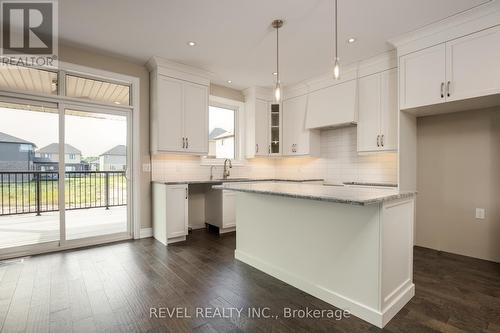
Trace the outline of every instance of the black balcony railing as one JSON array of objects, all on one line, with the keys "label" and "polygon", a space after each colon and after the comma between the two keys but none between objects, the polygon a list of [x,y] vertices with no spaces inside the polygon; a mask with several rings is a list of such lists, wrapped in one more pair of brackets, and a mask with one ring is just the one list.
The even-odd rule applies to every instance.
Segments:
[{"label": "black balcony railing", "polygon": [[[59,211],[59,172],[32,171],[26,172],[0,172],[0,215],[8,215],[34,213],[40,215],[44,212]],[[64,185],[65,190],[64,207],[67,210],[118,206],[127,205],[127,183],[124,171],[66,171]]]}]

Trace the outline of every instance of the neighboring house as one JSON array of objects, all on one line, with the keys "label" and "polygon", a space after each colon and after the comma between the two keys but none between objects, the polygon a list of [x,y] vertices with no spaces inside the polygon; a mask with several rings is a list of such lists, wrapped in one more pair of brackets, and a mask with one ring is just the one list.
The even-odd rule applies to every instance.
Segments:
[{"label": "neighboring house", "polygon": [[216,158],[216,142],[215,138],[227,132],[226,130],[216,127],[218,128],[214,128],[209,134],[209,148],[208,157],[212,158]]},{"label": "neighboring house", "polygon": [[125,171],[127,163],[127,149],[125,145],[118,145],[100,155],[99,162],[99,171]]},{"label": "neighboring house", "polygon": [[87,165],[87,169],[85,170],[92,171],[99,171],[100,169],[100,158],[98,157],[88,157],[83,160]]},{"label": "neighboring house", "polygon": [[[53,143],[45,147],[38,149],[35,154],[35,159],[34,163],[37,171],[58,171],[59,155],[59,143]],[[81,151],[74,147],[68,144],[65,144],[65,166],[66,171],[82,171],[86,170],[86,163],[82,163],[81,159],[82,155]]]},{"label": "neighboring house", "polygon": [[0,171],[28,171],[33,170],[34,151],[37,146],[33,143],[10,135],[2,132],[0,132]]},{"label": "neighboring house", "polygon": [[230,132],[226,132],[214,138],[215,144],[215,158],[224,158],[234,159],[234,151],[235,153],[234,147],[235,137],[234,133]]}]

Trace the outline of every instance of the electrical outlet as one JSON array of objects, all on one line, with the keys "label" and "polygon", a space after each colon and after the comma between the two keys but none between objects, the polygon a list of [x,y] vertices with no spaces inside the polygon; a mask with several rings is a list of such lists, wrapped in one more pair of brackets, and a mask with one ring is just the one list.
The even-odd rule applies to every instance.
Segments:
[{"label": "electrical outlet", "polygon": [[483,208],[476,208],[476,210],[475,215],[476,219],[485,219],[485,209]]}]

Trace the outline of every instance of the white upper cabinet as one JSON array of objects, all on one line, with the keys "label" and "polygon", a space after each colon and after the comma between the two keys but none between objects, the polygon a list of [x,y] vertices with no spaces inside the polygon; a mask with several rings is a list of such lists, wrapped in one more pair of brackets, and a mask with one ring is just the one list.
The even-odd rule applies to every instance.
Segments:
[{"label": "white upper cabinet", "polygon": [[398,148],[398,114],[399,110],[398,105],[398,73],[397,69],[392,69],[381,73],[381,116],[380,120],[381,150],[392,151],[396,151]]},{"label": "white upper cabinet", "polygon": [[185,83],[183,86],[184,91],[183,95],[184,105],[184,136],[186,141],[185,148],[188,152],[196,154],[206,154],[208,151],[208,87],[202,85],[191,83]]},{"label": "white upper cabinet", "polygon": [[152,153],[171,152],[198,155],[204,155],[208,153],[208,112],[209,80],[203,77],[201,71],[196,69],[157,58],[152,58],[147,65],[151,71],[151,149]]},{"label": "white upper cabinet", "polygon": [[395,151],[397,148],[397,123],[398,119],[397,88],[397,69],[393,69],[370,75],[359,79],[359,117],[357,127],[357,146],[358,152],[389,151]]},{"label": "white upper cabinet", "polygon": [[275,131],[280,132],[281,124],[280,119],[272,116],[271,110],[272,90],[258,87],[252,87],[244,91],[245,99],[246,129],[245,134],[246,140],[246,157],[249,158],[270,156],[271,152],[271,130],[272,126],[276,126]]},{"label": "white upper cabinet", "polygon": [[445,101],[445,52],[446,48],[444,43],[429,48],[406,55],[400,58],[400,103],[401,109],[405,109],[441,103]]},{"label": "white upper cabinet", "polygon": [[283,124],[283,154],[288,156],[301,155],[319,156],[320,146],[320,135],[318,130],[309,130],[305,128],[305,123],[308,98],[307,94],[299,96],[284,100],[282,104]]},{"label": "white upper cabinet", "polygon": [[405,55],[400,58],[400,109],[408,109],[454,101],[491,95],[500,93],[500,27],[494,27]]},{"label": "white upper cabinet", "polygon": [[255,104],[255,156],[267,156],[269,153],[269,148],[270,108],[270,104],[266,101],[260,99],[256,99]]},{"label": "white upper cabinet", "polygon": [[483,96],[500,93],[500,26],[450,41],[446,43],[446,52],[447,100],[452,101]]},{"label": "white upper cabinet", "polygon": [[357,139],[358,151],[375,151],[379,150],[380,146],[381,90],[381,81],[380,74],[374,74],[359,79],[359,111],[357,129]]},{"label": "white upper cabinet", "polygon": [[309,99],[307,108],[306,127],[307,129],[327,127],[334,127],[358,122],[357,121],[357,79],[345,82],[314,91],[309,94]]},{"label": "white upper cabinet", "polygon": [[[156,150],[161,151],[177,151],[183,144],[183,125],[184,121],[183,106],[183,81],[177,80],[163,76],[158,76],[156,82],[156,88],[152,85],[154,90],[158,91],[157,98],[152,108],[157,110],[159,105],[164,110],[168,110],[168,112],[159,111],[154,112],[155,116],[152,120],[152,125],[157,129],[154,137],[152,141],[156,141]],[[168,126],[170,130],[158,130],[164,128]],[[167,124],[177,124],[177,126],[170,126]]]}]

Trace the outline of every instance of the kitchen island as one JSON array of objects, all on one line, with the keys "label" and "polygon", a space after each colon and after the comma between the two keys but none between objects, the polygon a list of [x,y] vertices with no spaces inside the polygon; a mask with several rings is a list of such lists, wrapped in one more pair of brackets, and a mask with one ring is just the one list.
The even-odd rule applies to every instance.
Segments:
[{"label": "kitchen island", "polygon": [[313,184],[267,182],[269,183],[229,183],[214,187],[236,192],[236,243],[235,258],[325,301],[379,327],[383,327],[414,296],[414,285],[412,279],[414,204],[415,192],[401,192],[395,189],[341,186],[329,186]]}]

